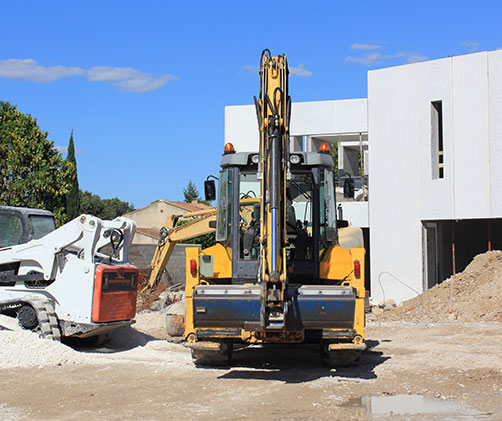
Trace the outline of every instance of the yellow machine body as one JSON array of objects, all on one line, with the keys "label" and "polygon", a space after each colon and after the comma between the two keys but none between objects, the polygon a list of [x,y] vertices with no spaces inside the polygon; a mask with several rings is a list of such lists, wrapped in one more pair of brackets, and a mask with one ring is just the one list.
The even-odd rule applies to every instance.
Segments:
[{"label": "yellow machine body", "polygon": [[358,351],[364,348],[365,326],[364,304],[365,298],[364,266],[365,256],[361,230],[337,221],[333,164],[328,145],[324,144],[319,152],[289,151],[289,127],[291,100],[288,94],[288,67],[285,55],[274,57],[265,49],[260,62],[260,95],[255,101],[260,137],[259,152],[235,152],[232,145],[226,145],[220,171],[216,223],[216,245],[206,249],[186,248],[186,298],[185,337],[196,361],[207,361],[207,355],[229,357],[234,342],[253,343],[320,343],[324,357],[334,352]]}]

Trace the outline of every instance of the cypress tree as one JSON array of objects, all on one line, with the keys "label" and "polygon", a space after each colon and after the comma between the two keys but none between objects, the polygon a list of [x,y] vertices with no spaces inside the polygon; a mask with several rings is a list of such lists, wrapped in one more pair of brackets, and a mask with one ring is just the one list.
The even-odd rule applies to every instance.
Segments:
[{"label": "cypress tree", "polygon": [[76,218],[80,213],[80,200],[78,180],[77,171],[77,167],[75,155],[75,150],[73,136],[73,130],[72,130],[70,138],[68,147],[68,151],[66,161],[74,167],[74,171],[72,176],[69,182],[69,190],[66,196],[66,212],[69,220]]}]

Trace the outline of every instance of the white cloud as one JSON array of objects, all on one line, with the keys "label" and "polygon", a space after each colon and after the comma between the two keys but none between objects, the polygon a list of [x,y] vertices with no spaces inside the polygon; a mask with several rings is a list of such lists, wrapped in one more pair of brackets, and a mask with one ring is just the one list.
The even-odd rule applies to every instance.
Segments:
[{"label": "white cloud", "polygon": [[250,73],[256,74],[259,73],[259,66],[252,66],[244,65],[246,66],[242,66],[242,69]]},{"label": "white cloud", "polygon": [[371,66],[369,65],[377,64],[382,62],[382,54],[378,52],[372,52],[366,54],[362,57],[357,57],[349,56],[345,58],[345,62],[352,62],[362,64],[366,66]]},{"label": "white cloud", "polygon": [[355,43],[350,46],[351,51],[352,50],[376,50],[384,48],[380,45],[374,44],[358,43]]},{"label": "white cloud", "polygon": [[421,55],[417,53],[408,53],[406,57],[407,57],[407,62],[410,63],[415,63],[424,61],[428,60],[428,57]]},{"label": "white cloud", "polygon": [[165,85],[168,81],[175,80],[176,76],[168,74],[154,74],[144,73],[138,70],[131,68],[114,67],[104,66],[97,66],[87,70],[77,67],[72,67],[59,65],[46,67],[39,64],[33,59],[9,59],[5,60],[0,60],[0,78],[13,79],[47,83],[55,81],[64,77],[83,76],[92,82],[101,82],[110,83],[114,86],[130,92],[141,93],[155,90]]},{"label": "white cloud", "polygon": [[66,77],[83,75],[86,72],[82,69],[77,67],[71,67],[58,65],[54,66],[46,67],[39,65],[34,59],[9,59],[5,60],[0,60],[0,78],[16,79],[40,82],[51,82]]},{"label": "white cloud", "polygon": [[[68,146],[56,146],[58,145],[54,146],[55,149],[62,154],[67,154],[68,152]],[[83,149],[75,148],[75,153],[76,155],[83,154],[87,153],[87,150]]]},{"label": "white cloud", "polygon": [[380,64],[388,60],[398,58],[404,58],[406,63],[414,63],[424,61],[428,59],[427,57],[419,54],[415,52],[407,52],[405,51],[394,54],[382,54],[376,51],[371,52],[367,53],[361,57],[357,57],[349,56],[345,58],[344,62],[352,62],[361,64],[367,66],[375,65],[376,64]]},{"label": "white cloud", "polygon": [[[289,70],[291,75],[303,77],[307,77],[312,76],[312,72],[311,71],[304,68],[304,64],[303,63],[298,65],[298,67],[295,67],[289,66]],[[258,74],[260,69],[259,66],[254,66],[244,65],[246,66],[242,66],[242,69],[249,73],[254,74]],[[239,72],[240,75],[243,72]]]},{"label": "white cloud", "polygon": [[97,66],[92,68],[87,71],[87,76],[90,81],[99,81],[114,82],[134,77],[142,73],[132,68],[126,68],[103,66]]},{"label": "white cloud", "polygon": [[468,49],[468,51],[473,52],[477,51],[480,43],[476,41],[464,41],[463,43],[462,41],[462,46]]},{"label": "white cloud", "polygon": [[87,76],[90,81],[97,81],[108,82],[115,86],[131,92],[141,93],[151,91],[158,89],[164,85],[169,81],[176,79],[175,75],[165,74],[155,75],[144,73],[132,68],[126,68],[101,66],[88,69]]},{"label": "white cloud", "polygon": [[312,76],[312,72],[304,68],[304,64],[302,63],[303,64],[299,64],[298,67],[289,67],[290,74],[292,75],[304,77],[308,77]]}]

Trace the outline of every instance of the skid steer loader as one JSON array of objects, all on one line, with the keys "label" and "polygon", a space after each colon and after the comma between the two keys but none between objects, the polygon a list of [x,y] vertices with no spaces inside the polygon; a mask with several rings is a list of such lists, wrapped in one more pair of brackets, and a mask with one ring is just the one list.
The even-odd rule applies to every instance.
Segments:
[{"label": "skid steer loader", "polygon": [[[108,222],[89,215],[82,215],[57,229],[51,212],[34,209],[0,206],[0,312],[17,317],[20,325],[26,329],[38,331],[41,337],[58,340],[62,337],[76,337],[85,338],[95,336],[121,326],[130,325],[135,317],[138,269],[128,262],[128,253],[136,228],[135,221],[120,217]],[[110,253],[103,253],[107,248]]]}]

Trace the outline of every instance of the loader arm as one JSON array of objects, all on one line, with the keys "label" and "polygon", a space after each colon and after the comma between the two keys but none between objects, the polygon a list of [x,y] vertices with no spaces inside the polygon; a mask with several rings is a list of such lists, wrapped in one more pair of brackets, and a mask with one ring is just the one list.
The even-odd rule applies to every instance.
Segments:
[{"label": "loader arm", "polygon": [[266,49],[262,53],[260,64],[260,98],[255,100],[256,109],[260,133],[259,165],[258,172],[261,179],[261,194],[260,243],[264,245],[260,258],[261,264],[261,276],[265,284],[265,303],[269,325],[276,324],[279,329],[284,326],[285,314],[288,310],[285,306],[286,276],[286,183],[288,168],[289,118],[291,106],[291,100],[288,94],[288,67],[285,55],[271,56],[270,51]]},{"label": "loader arm", "polygon": [[[209,209],[207,210],[187,213],[180,215],[173,215],[169,217],[164,225],[160,230],[160,238],[150,265],[151,271],[146,284],[140,293],[143,295],[149,291],[153,291],[159,282],[172,254],[175,246],[178,242],[187,240],[216,231],[210,225],[210,221],[216,221],[217,209]],[[175,226],[180,218],[193,218],[184,225]]]}]

